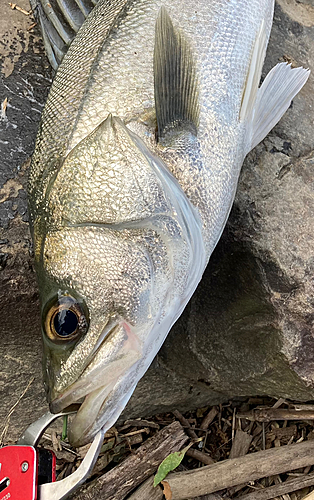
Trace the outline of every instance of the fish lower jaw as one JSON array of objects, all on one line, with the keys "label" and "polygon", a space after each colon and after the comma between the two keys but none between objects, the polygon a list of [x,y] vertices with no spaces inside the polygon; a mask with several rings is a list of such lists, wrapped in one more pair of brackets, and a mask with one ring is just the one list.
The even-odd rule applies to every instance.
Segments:
[{"label": "fish lower jaw", "polygon": [[72,400],[71,402],[68,397],[64,398],[61,396],[50,403],[50,411],[53,413],[60,413],[66,410],[70,406],[80,403],[77,413],[69,419],[68,426],[68,439],[72,446],[79,447],[91,442],[93,438],[96,434],[103,426],[98,423],[99,413],[108,396],[109,396],[114,386],[116,381],[111,383],[97,388],[89,393],[78,401]]}]

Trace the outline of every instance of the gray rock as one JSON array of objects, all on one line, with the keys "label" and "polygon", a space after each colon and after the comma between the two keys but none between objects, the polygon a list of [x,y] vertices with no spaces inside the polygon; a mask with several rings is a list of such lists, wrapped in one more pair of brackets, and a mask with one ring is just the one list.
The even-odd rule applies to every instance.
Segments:
[{"label": "gray rock", "polygon": [[[314,236],[313,232],[314,190],[314,136],[313,132],[314,100],[313,76],[296,98],[287,113],[265,141],[254,150],[245,161],[233,210],[226,228],[196,292],[145,376],[141,381],[121,418],[144,416],[177,408],[182,411],[240,396],[267,395],[303,401],[314,398],[314,309]],[[1,168],[0,173],[0,300],[1,307],[0,346],[2,356],[0,372],[1,405],[0,410],[0,437],[6,442],[17,439],[22,429],[47,409],[42,385],[40,323],[36,281],[32,265],[31,245],[27,222],[25,190],[27,159],[32,151],[41,110],[50,84],[51,74],[39,37],[39,31],[25,33],[32,20],[6,6],[5,23],[0,19],[0,53],[4,62],[0,91],[0,101],[9,100],[5,118],[0,123]],[[263,75],[279,61],[286,60],[314,68],[314,7],[312,1],[294,2],[279,0]],[[20,5],[28,9],[26,0],[21,0]]]}]

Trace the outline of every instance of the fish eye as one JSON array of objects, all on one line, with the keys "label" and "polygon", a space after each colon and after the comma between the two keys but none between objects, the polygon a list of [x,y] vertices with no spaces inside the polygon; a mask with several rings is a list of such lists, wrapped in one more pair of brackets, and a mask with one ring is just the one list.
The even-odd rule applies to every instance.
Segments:
[{"label": "fish eye", "polygon": [[88,328],[88,318],[82,303],[79,302],[69,295],[57,297],[44,308],[43,319],[45,334],[53,341],[59,343],[76,339],[86,333]]}]

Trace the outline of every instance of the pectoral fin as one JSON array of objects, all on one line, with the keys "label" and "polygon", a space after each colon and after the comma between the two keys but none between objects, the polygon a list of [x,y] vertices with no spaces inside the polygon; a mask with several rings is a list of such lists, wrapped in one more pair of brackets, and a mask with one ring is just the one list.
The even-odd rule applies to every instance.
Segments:
[{"label": "pectoral fin", "polygon": [[155,44],[154,51],[154,80],[155,102],[158,131],[158,139],[165,137],[169,131],[186,127],[196,135],[199,118],[198,89],[198,82],[193,54],[185,37],[179,30],[175,29],[169,16],[165,8],[161,7],[156,24]]}]

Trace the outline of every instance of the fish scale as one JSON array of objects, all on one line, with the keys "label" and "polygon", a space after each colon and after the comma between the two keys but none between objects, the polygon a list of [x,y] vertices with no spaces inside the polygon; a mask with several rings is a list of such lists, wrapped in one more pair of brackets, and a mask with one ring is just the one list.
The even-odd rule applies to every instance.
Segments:
[{"label": "fish scale", "polygon": [[[154,108],[153,60],[154,30],[157,13],[163,2],[143,0],[139,2],[116,2],[114,11],[108,15],[108,2],[100,2],[80,31],[58,72],[52,87],[43,116],[42,125],[43,130],[38,137],[29,184],[30,197],[45,164],[45,186],[60,165],[50,160],[67,154],[85,137],[111,113],[128,122]],[[180,0],[166,3],[173,20],[189,38],[200,65],[200,101],[201,109],[198,136],[200,149],[195,160],[191,157],[185,164],[176,161],[170,152],[167,164],[194,205],[200,209],[203,224],[207,231],[205,237],[209,257],[218,239],[222,222],[229,211],[236,187],[239,170],[243,161],[244,153],[239,146],[244,134],[238,122],[239,107],[253,44],[262,19],[268,14],[267,38],[271,27],[271,18],[269,14],[273,7],[273,1],[262,2],[212,1],[209,7],[203,0],[189,4]],[[139,134],[150,147],[154,146],[154,130],[148,126]],[[111,21],[116,18],[116,26],[111,30],[104,44],[103,42]],[[90,62],[91,70],[80,65],[82,60]],[[200,162],[207,165],[200,176]],[[35,189],[36,196],[45,192],[44,185],[42,190]],[[167,160],[165,152],[156,151]],[[231,195],[223,187],[228,184]],[[68,67],[73,71],[67,75]],[[45,202],[37,198],[36,203]],[[135,123],[134,130],[139,132]],[[196,17],[195,23],[190,22]]]},{"label": "fish scale", "polygon": [[[285,64],[277,65],[257,90],[272,22],[274,0],[167,0],[139,0],[119,1],[100,0],[79,30],[57,72],[43,113],[30,170],[29,185],[29,205],[41,302],[44,348],[44,375],[51,411],[58,412],[78,400],[84,401],[69,428],[69,438],[74,447],[89,442],[101,428],[108,429],[116,420],[194,291],[224,227],[233,202],[241,166],[246,155],[276,124],[309,76],[304,68],[294,69]],[[77,320],[75,327],[65,327],[62,320],[68,314]]]},{"label": "fish scale", "polygon": [[[229,211],[235,191],[239,172],[245,154],[239,145],[244,139],[244,132],[238,121],[238,114],[253,44],[262,19],[268,14],[267,39],[270,31],[273,1],[259,2],[214,1],[207,5],[203,0],[189,4],[181,1],[167,2],[167,8],[172,19],[188,37],[200,65],[200,124],[198,132],[199,149],[194,160],[191,154],[184,162],[176,160],[172,154],[154,148],[154,129],[149,126],[140,131],[133,117],[140,117],[154,107],[153,58],[154,30],[157,13],[163,2],[144,0],[133,4],[121,20],[117,28],[113,29],[96,61],[86,88],[85,98],[77,122],[67,149],[69,151],[111,113],[126,121],[158,155],[162,156],[193,204],[200,209],[203,225],[206,230],[205,239],[209,257],[220,235],[222,222]],[[197,15],[195,24],[190,21]]]},{"label": "fish scale", "polygon": [[[107,0],[97,7],[99,14],[95,7],[88,18],[89,28],[86,32],[80,32],[80,38],[75,38],[72,43],[72,50],[66,54],[68,62],[60,67],[55,77],[43,112],[37,137],[35,149],[32,159],[32,166],[30,170],[28,184],[29,203],[31,212],[33,205],[38,207],[43,202],[44,188],[58,168],[59,164],[56,160],[65,156],[68,140],[77,118],[86,86],[90,76],[89,71],[100,48],[114,21],[126,4],[128,0],[117,0],[113,2]],[[99,23],[99,17],[101,18],[101,32],[98,31]],[[43,188],[38,187],[43,182]]]}]

